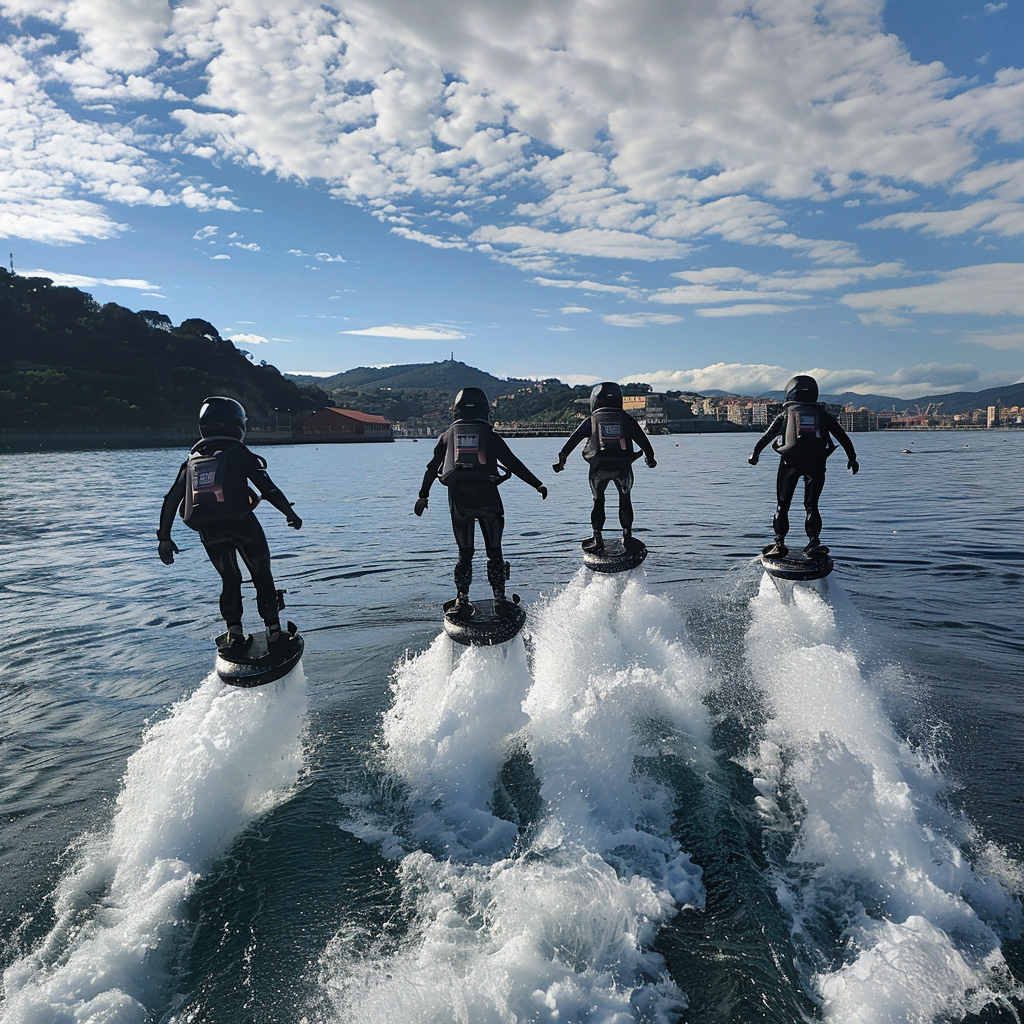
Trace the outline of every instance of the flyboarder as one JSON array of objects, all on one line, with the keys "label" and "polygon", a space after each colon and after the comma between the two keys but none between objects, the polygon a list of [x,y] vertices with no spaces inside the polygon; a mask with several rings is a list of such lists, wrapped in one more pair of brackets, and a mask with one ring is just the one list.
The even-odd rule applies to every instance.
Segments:
[{"label": "flyboarder", "polygon": [[809,557],[816,552],[828,553],[820,543],[821,518],[817,505],[825,483],[826,461],[836,447],[837,440],[848,456],[847,466],[854,475],[860,470],[853,444],[845,430],[818,400],[818,384],[810,375],[797,375],[787,383],[784,408],[757,442],[747,462],[757,465],[761,451],[774,439],[773,447],[781,457],[777,478],[777,507],[773,521],[774,543],[764,549],[763,556],[770,558],[784,558],[789,554],[785,539],[790,527],[788,513],[798,482],[804,480],[805,531],[809,541],[804,550]]},{"label": "flyboarder", "polygon": [[[243,632],[242,617],[241,574],[236,556],[240,554],[255,584],[258,611],[265,624],[267,645],[271,648],[291,634],[282,632],[279,617],[280,599],[272,576],[270,552],[265,534],[253,510],[261,496],[286,516],[288,525],[298,530],[303,524],[290,503],[266,472],[266,461],[243,444],[246,428],[246,413],[240,403],[228,397],[216,396],[205,399],[199,414],[200,440],[194,445],[163,502],[157,534],[159,558],[169,566],[178,550],[170,535],[175,515],[179,510],[186,525],[197,531],[209,558],[223,580],[219,607],[228,629],[216,642],[221,653],[247,649],[252,639]],[[256,486],[259,496],[249,487],[249,480]]]},{"label": "flyboarder", "polygon": [[[589,482],[593,497],[591,521],[594,536],[584,543],[584,550],[598,555],[605,550],[603,531],[605,520],[605,490],[613,482],[620,496],[618,513],[624,550],[640,544],[632,538],[634,514],[630,492],[634,481],[632,463],[643,455],[649,468],[657,466],[653,448],[647,436],[633,417],[624,411],[621,388],[615,382],[604,382],[593,387],[590,400],[590,415],[577,428],[563,446],[553,467],[556,473],[564,470],[568,455],[586,438],[583,456],[589,466]],[[634,451],[634,443],[640,448]]]},{"label": "flyboarder", "polygon": [[487,578],[493,592],[496,610],[506,603],[505,586],[510,567],[501,553],[505,511],[497,487],[513,474],[537,490],[544,500],[547,496],[547,488],[512,452],[503,438],[489,424],[490,407],[487,395],[478,387],[466,387],[458,393],[453,404],[451,425],[439,438],[425,472],[414,509],[416,515],[421,516],[427,507],[430,488],[436,478],[446,486],[453,529],[459,555],[454,572],[456,599],[446,611],[447,618],[469,618],[475,613],[469,599],[475,548],[475,524],[479,522],[487,558]]}]

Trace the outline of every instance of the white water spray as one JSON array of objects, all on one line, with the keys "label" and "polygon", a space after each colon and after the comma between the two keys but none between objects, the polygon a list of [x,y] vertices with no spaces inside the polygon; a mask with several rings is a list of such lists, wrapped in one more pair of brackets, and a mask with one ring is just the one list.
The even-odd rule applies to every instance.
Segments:
[{"label": "white water spray", "polygon": [[295,784],[305,762],[302,741],[307,705],[305,680],[300,665],[280,682],[246,691],[226,686],[211,674],[193,695],[172,706],[169,716],[147,730],[141,748],[129,758],[111,827],[81,841],[74,870],[60,880],[54,896],[55,924],[40,946],[5,970],[2,1024],[142,1024],[165,998],[167,948],[178,929],[186,900],[200,878],[246,824],[281,801]]},{"label": "white water spray", "polygon": [[773,822],[788,820],[795,833],[787,862],[775,864],[777,892],[792,921],[794,942],[803,955],[808,985],[820,1001],[825,1020],[838,1024],[915,1024],[964,1015],[1003,998],[1014,988],[1001,951],[1000,935],[1020,932],[1020,907],[994,875],[969,862],[960,847],[974,838],[969,823],[948,811],[941,801],[943,781],[935,764],[896,735],[885,711],[885,678],[866,679],[844,626],[854,627],[855,613],[837,593],[832,601],[810,588],[795,586],[787,604],[766,575],[753,604],[747,647],[755,682],[765,689],[769,716],[755,769],[761,811]]},{"label": "white water spray", "polygon": [[[703,904],[700,873],[670,835],[671,796],[667,789],[637,770],[637,757],[654,754],[639,738],[652,718],[668,721],[692,762],[707,756],[707,724],[701,698],[707,683],[703,666],[672,639],[679,617],[667,602],[647,594],[642,580],[629,583],[582,573],[562,594],[536,613],[530,627],[534,655],[531,679],[520,639],[507,652],[468,650],[450,672],[451,647],[443,636],[424,654],[403,663],[396,672],[395,701],[384,722],[384,764],[407,787],[414,839],[423,847],[405,855],[398,871],[403,888],[416,905],[409,932],[395,948],[377,944],[369,956],[354,953],[352,935],[340,934],[324,954],[322,977],[327,1006],[316,1019],[395,1024],[515,1024],[522,1021],[669,1022],[685,1007],[685,999],[650,946],[659,927],[682,909]],[[510,744],[526,741],[546,810],[509,857],[516,826],[495,816],[490,798]]]}]

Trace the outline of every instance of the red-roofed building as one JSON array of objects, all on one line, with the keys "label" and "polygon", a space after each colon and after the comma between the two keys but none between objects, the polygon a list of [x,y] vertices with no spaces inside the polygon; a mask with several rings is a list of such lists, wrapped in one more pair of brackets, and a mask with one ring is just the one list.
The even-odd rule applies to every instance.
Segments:
[{"label": "red-roofed building", "polygon": [[295,439],[329,442],[350,442],[393,441],[392,423],[383,416],[333,407],[327,407],[300,421],[295,428]]}]

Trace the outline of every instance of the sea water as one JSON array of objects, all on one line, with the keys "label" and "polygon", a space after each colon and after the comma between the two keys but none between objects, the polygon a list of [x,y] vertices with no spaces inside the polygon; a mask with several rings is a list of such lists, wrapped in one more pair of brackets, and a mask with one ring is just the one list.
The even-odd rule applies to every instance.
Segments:
[{"label": "sea water", "polygon": [[[751,434],[655,438],[659,467],[636,470],[637,532],[652,552],[641,571],[605,578],[580,567],[590,505],[584,464],[575,458],[559,478],[550,473],[560,440],[511,442],[550,489],[548,501],[515,480],[503,487],[512,586],[529,608],[524,634],[498,649],[458,649],[439,630],[440,602],[450,597],[454,547],[441,487],[421,520],[411,513],[431,444],[269,447],[270,471],[305,520],[297,534],[271,509],[260,509],[289,609],[307,639],[302,669],[252,692],[224,687],[211,672],[218,583],[193,533],[176,527],[181,554],[170,568],[155,557],[156,514],[183,453],[163,450],[3,455],[2,550],[0,925],[3,1023],[484,1022],[899,1022],[1016,1020],[1023,1004],[1021,804],[1022,505],[1016,483],[1024,436],[996,432],[855,435],[863,469],[855,479],[834,459],[821,507],[837,571],[819,584],[776,586],[753,558],[770,537],[775,467],[746,465]],[[247,587],[247,627],[259,625]],[[481,558],[473,593],[486,590]]]}]

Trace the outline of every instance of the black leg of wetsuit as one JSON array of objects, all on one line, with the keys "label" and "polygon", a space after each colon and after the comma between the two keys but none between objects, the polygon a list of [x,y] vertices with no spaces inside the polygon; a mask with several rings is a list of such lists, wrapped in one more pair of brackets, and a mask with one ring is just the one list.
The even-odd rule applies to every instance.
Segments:
[{"label": "black leg of wetsuit", "polygon": [[631,497],[631,489],[634,479],[631,468],[624,471],[621,475],[613,478],[619,494],[619,520],[621,528],[625,531],[631,531],[634,519],[634,512]]},{"label": "black leg of wetsuit", "polygon": [[593,506],[591,516],[592,527],[595,532],[603,530],[606,519],[605,504],[605,494],[610,478],[603,474],[593,466],[588,477],[593,497]]},{"label": "black leg of wetsuit", "polygon": [[255,515],[251,515],[242,520],[244,527],[236,538],[237,549],[249,571],[255,588],[258,613],[266,625],[279,623],[279,612],[276,588],[271,567],[271,557],[269,547],[263,528]]},{"label": "black leg of wetsuit", "polygon": [[276,591],[271,569],[270,552],[263,529],[255,515],[250,514],[244,518],[210,526],[199,533],[210,560],[222,578],[220,605],[221,615],[229,625],[241,623],[243,610],[241,590],[242,578],[236,554],[240,554],[251,575],[256,590],[258,611],[265,623],[275,623],[279,620]]},{"label": "black leg of wetsuit", "polygon": [[213,534],[205,530],[200,532],[200,538],[211,562],[223,581],[219,605],[221,615],[229,626],[241,624],[243,609],[241,591],[242,579],[237,560],[234,542],[230,536],[221,534]]},{"label": "black leg of wetsuit", "polygon": [[797,484],[803,474],[801,470],[789,464],[784,460],[780,460],[777,478],[777,506],[773,520],[773,532],[777,541],[783,540],[789,531],[790,525],[788,513]]},{"label": "black leg of wetsuit", "polygon": [[488,510],[479,516],[479,522],[484,541],[487,558],[487,579],[496,600],[505,600],[506,569],[502,551],[502,542],[504,523],[503,510]]},{"label": "black leg of wetsuit", "polygon": [[819,473],[805,473],[804,478],[805,485],[804,494],[805,520],[805,529],[807,537],[816,539],[820,537],[822,522],[818,506],[818,502],[825,483],[825,475],[823,471]]},{"label": "black leg of wetsuit", "polygon": [[462,514],[455,504],[453,493],[449,490],[449,503],[453,532],[459,552],[459,557],[454,570],[454,579],[457,595],[467,595],[472,581],[473,569],[472,563],[475,549],[475,522],[473,518]]}]

